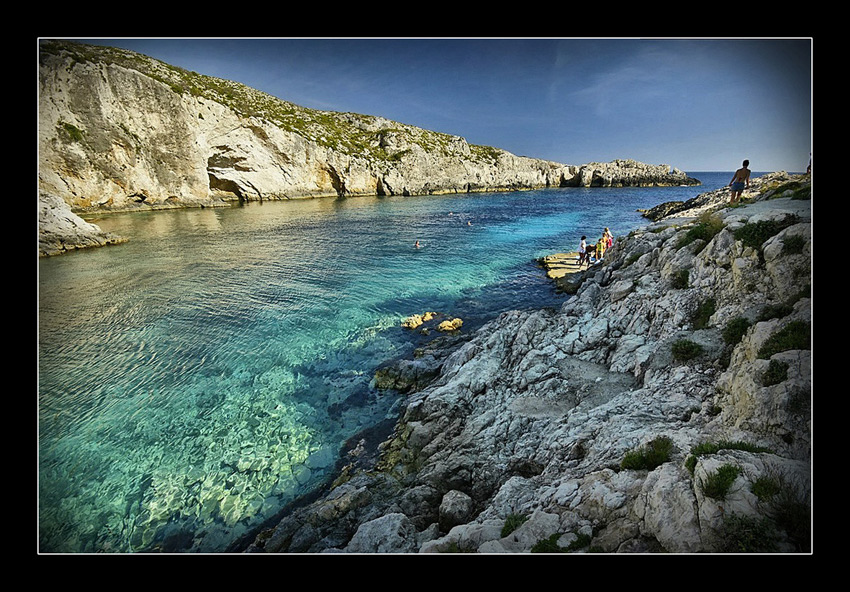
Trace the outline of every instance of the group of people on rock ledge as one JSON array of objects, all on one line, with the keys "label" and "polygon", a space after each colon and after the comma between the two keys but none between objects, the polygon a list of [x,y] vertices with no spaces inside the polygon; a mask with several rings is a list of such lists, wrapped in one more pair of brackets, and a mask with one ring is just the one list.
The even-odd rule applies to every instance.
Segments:
[{"label": "group of people on rock ledge", "polygon": [[606,226],[602,235],[594,245],[588,245],[586,236],[582,235],[579,250],[578,262],[579,266],[586,264],[588,265],[599,262],[603,259],[605,251],[613,245],[613,235]]}]

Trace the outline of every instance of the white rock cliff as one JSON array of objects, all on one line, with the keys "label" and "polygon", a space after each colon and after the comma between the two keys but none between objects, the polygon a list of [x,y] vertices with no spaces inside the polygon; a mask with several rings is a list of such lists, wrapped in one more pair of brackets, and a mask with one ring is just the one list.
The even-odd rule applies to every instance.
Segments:
[{"label": "white rock cliff", "polygon": [[[525,189],[566,185],[674,185],[699,183],[667,165],[650,165],[630,160],[576,166],[517,156],[500,149],[468,144],[463,138],[425,130],[379,117],[306,109],[233,82],[185,71],[130,51],[59,41],[43,41],[40,46],[39,101],[39,200],[59,215],[39,218],[42,256],[117,240],[81,223],[79,215],[87,212],[186,207],[212,207],[240,201],[369,195],[403,195]],[[81,228],[89,232],[80,242]]]}]

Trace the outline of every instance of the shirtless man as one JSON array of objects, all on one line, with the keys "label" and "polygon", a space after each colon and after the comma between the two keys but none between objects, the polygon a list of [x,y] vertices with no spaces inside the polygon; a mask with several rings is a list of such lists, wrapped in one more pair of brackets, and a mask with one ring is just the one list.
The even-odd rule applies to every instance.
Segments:
[{"label": "shirtless man", "polygon": [[750,170],[747,168],[749,164],[749,160],[744,160],[742,168],[738,169],[730,182],[731,190],[731,195],[730,204],[734,204],[739,200],[744,189],[749,187]]}]

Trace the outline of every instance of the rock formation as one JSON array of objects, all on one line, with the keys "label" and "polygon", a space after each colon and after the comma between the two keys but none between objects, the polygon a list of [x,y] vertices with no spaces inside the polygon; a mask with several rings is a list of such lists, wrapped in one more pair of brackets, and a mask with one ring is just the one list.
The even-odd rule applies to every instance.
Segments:
[{"label": "rock formation", "polygon": [[102,231],[97,225],[87,222],[71,211],[67,204],[55,195],[40,193],[39,198],[39,252],[41,256],[54,255],[81,248],[118,244],[127,240]]},{"label": "rock formation", "polygon": [[629,160],[575,166],[513,155],[501,149],[469,144],[462,137],[433,132],[374,116],[306,109],[245,86],[183,70],[130,51],[59,41],[43,41],[40,47],[39,100],[39,197],[62,215],[39,219],[40,226],[52,241],[41,248],[42,255],[103,242],[98,229],[85,227],[91,237],[74,244],[82,229],[76,215],[96,211],[219,206],[240,201],[369,195],[403,195],[527,189],[556,186],[695,185],[698,181],[667,165],[650,165]]},{"label": "rock formation", "polygon": [[577,291],[559,310],[508,311],[450,349],[400,363],[392,385],[408,380],[403,412],[392,437],[381,445],[377,462],[351,463],[326,493],[259,535],[250,552],[418,553],[437,552],[519,553],[533,552],[688,553],[721,552],[806,552],[810,551],[811,479],[811,228],[809,199],[796,199],[787,188],[809,186],[809,179],[777,174],[761,180],[762,193],[751,192],[746,207],[725,208],[729,190],[701,199],[699,216],[666,218],[617,240],[601,264],[590,267]]}]

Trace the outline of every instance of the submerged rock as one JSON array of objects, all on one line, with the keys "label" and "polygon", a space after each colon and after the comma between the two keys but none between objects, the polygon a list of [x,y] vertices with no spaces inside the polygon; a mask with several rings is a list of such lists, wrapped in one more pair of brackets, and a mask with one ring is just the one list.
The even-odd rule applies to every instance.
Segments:
[{"label": "submerged rock", "polygon": [[421,326],[425,323],[432,320],[437,316],[437,312],[426,312],[422,314],[415,314],[405,319],[402,323],[402,327],[410,329],[415,329]]},{"label": "submerged rock", "polygon": [[443,332],[451,332],[458,331],[462,327],[463,323],[462,319],[458,318],[455,318],[441,322],[436,329]]}]

